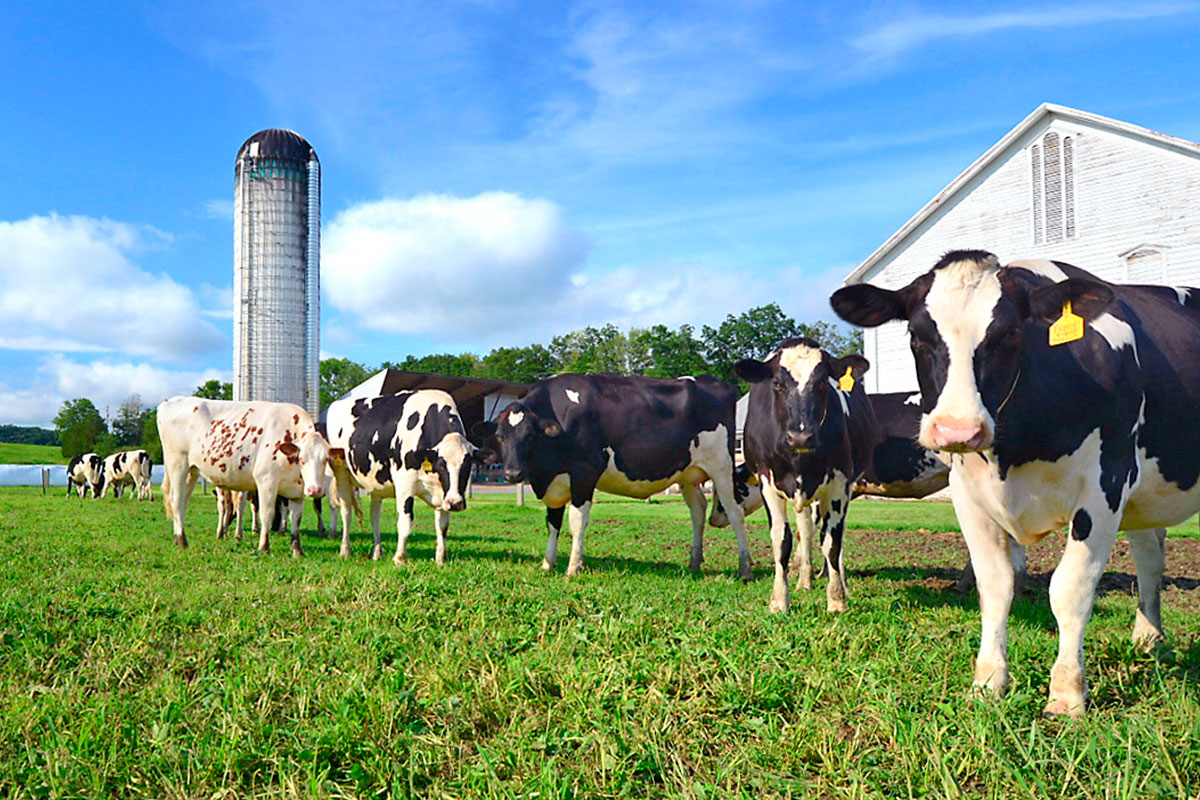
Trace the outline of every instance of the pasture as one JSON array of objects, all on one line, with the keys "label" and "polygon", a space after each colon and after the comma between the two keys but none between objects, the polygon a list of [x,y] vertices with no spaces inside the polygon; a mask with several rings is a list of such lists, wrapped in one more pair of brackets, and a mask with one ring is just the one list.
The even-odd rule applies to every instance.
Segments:
[{"label": "pasture", "polygon": [[60,447],[56,446],[15,443],[0,443],[0,464],[33,465],[67,464],[68,459],[64,458]]},{"label": "pasture", "polygon": [[1171,646],[1148,657],[1128,642],[1135,604],[1128,547],[1120,539],[1087,634],[1093,705],[1086,720],[1040,718],[1057,637],[1044,586],[1057,541],[1030,549],[1033,591],[1015,601],[1010,627],[1013,688],[1002,702],[968,696],[979,621],[977,600],[949,591],[966,556],[948,503],[854,503],[846,546],[851,610],[839,616],[826,615],[823,578],[810,593],[794,593],[791,615],[769,616],[768,539],[761,512],[749,520],[758,581],[745,585],[733,578],[738,558],[730,530],[709,531],[704,575],[686,572],[690,530],[683,502],[604,499],[593,508],[585,574],[572,582],[538,569],[544,545],[542,506],[515,507],[510,496],[477,496],[451,525],[448,566],[433,566],[432,513],[419,503],[409,565],[393,567],[395,509],[384,507],[385,562],[368,562],[370,533],[355,531],[353,560],[337,559],[337,542],[304,535],[305,559],[293,561],[281,536],[266,556],[254,552],[252,541],[214,540],[215,503],[198,492],[188,513],[190,550],[176,550],[160,502],[84,501],[34,489],[0,489],[0,795],[7,797],[848,797],[1200,797],[1200,590],[1195,579],[1200,547],[1194,520],[1169,540],[1163,618]]}]

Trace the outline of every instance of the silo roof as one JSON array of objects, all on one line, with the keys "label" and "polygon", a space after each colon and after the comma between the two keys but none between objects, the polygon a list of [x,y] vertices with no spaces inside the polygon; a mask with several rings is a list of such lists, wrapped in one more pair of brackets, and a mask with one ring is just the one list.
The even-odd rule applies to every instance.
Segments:
[{"label": "silo roof", "polygon": [[317,158],[315,151],[307,140],[294,131],[283,129],[265,129],[249,137],[239,149],[237,159],[240,160],[249,150],[253,150],[252,145],[257,144],[257,152],[250,152],[251,157],[269,157],[303,161]]}]

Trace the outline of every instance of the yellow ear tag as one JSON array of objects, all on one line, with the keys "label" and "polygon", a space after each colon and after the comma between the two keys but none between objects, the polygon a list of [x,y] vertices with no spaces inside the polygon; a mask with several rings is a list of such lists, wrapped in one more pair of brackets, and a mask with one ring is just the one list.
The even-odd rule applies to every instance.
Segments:
[{"label": "yellow ear tag", "polygon": [[759,485],[759,478],[757,474],[751,474],[746,481],[750,485]]},{"label": "yellow ear tag", "polygon": [[1055,346],[1081,339],[1084,334],[1084,319],[1072,312],[1071,303],[1068,299],[1063,305],[1062,316],[1049,327],[1049,346]]},{"label": "yellow ear tag", "polygon": [[430,461],[427,459],[422,462],[421,467],[422,472],[433,472],[433,467]]},{"label": "yellow ear tag", "polygon": [[853,389],[855,384],[855,380],[852,374],[852,370],[849,366],[844,375],[838,380],[838,388],[844,392],[851,392]]}]

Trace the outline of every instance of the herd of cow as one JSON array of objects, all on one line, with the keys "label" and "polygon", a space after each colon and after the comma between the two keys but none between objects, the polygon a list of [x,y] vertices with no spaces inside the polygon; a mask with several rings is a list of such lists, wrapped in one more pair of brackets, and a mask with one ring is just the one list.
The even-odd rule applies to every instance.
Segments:
[{"label": "herd of cow", "polygon": [[[678,485],[692,520],[691,570],[700,570],[707,501],[699,485],[711,480],[715,503],[709,523],[734,527],[742,579],[752,577],[744,515],[766,505],[775,567],[770,610],[787,611],[793,538],[789,505],[799,537],[799,587],[812,587],[811,541],[818,534],[828,575],[827,609],[846,610],[843,534],[849,501],[858,494],[918,498],[949,485],[979,591],[982,632],[974,685],[1000,695],[1008,687],[1007,617],[1024,565],[1024,548],[1054,531],[1069,529],[1064,553],[1050,583],[1050,602],[1059,626],[1059,653],[1051,673],[1048,713],[1082,714],[1087,697],[1082,641],[1100,577],[1118,531],[1126,530],[1138,575],[1139,604],[1132,636],[1147,647],[1163,638],[1158,598],[1165,557],[1165,528],[1200,511],[1200,295],[1193,289],[1110,284],[1060,261],[1024,261],[1004,266],[984,251],[953,251],[902,290],[862,284],[841,288],[830,300],[839,317],[862,328],[906,321],[920,393],[867,396],[862,376],[870,367],[862,356],[833,357],[808,338],[786,340],[762,360],[743,359],[734,370],[752,386],[744,429],[745,465],[734,464],[736,388],[708,376],[664,379],[602,375],[561,375],[538,381],[525,396],[473,430],[472,444],[451,395],[431,389],[340,400],[329,406],[324,436],[304,410],[290,404],[173,397],[157,409],[165,472],[163,498],[179,546],[187,546],[184,515],[196,481],[202,476],[224,493],[255,492],[259,500],[259,549],[267,550],[277,496],[292,500],[292,554],[301,555],[297,519],[303,499],[325,497],[341,512],[342,557],[350,556],[349,523],[360,493],[370,496],[375,559],[381,558],[380,513],[383,498],[395,497],[398,509],[396,564],[405,562],[416,497],[435,508],[438,564],[444,563],[450,512],[463,510],[475,462],[502,462],[507,480],[528,482],[545,505],[548,541],[542,568],[553,570],[565,515],[572,540],[567,576],[583,568],[585,531],[596,490],[640,499]],[[130,454],[110,465],[93,455],[71,461],[71,483],[105,487],[133,481],[148,496],[149,458]]]}]

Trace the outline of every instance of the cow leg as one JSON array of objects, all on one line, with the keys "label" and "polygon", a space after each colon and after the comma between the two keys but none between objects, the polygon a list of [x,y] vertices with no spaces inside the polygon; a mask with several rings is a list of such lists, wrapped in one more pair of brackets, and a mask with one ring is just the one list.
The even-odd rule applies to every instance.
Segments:
[{"label": "cow leg", "polygon": [[578,504],[573,497],[568,512],[568,523],[572,536],[572,549],[570,559],[566,573],[566,577],[575,577],[583,569],[584,557],[584,541],[586,528],[590,517],[591,500],[587,499]]},{"label": "cow leg", "polygon": [[769,608],[770,613],[787,613],[790,601],[787,573],[791,556],[792,544],[792,533],[787,521],[787,509],[785,500],[779,494],[773,482],[763,479],[763,495],[769,519],[772,547],[772,557],[775,568],[775,574]]},{"label": "cow leg", "polygon": [[260,535],[258,548],[260,552],[267,553],[270,545],[269,538],[274,526],[277,509],[277,486],[273,484],[264,485],[260,483],[258,487]]},{"label": "cow leg", "polygon": [[297,500],[295,501],[289,501],[288,506],[290,515],[291,537],[291,553],[293,557],[298,558],[303,556],[300,539],[300,526],[304,505],[303,500]]},{"label": "cow leg", "polygon": [[199,474],[184,463],[170,470],[173,474],[169,476],[169,486],[166,503],[173,521],[175,543],[182,548],[186,548],[188,544],[184,524],[187,504]]},{"label": "cow leg", "polygon": [[792,507],[795,520],[795,537],[799,545],[798,554],[798,571],[796,583],[797,591],[812,589],[813,570],[812,565],[812,544],[815,532],[813,514],[815,507],[808,509]]},{"label": "cow leg", "polygon": [[249,497],[249,492],[238,492],[239,496],[237,500],[235,514],[235,537],[237,542],[241,543],[243,540],[243,520],[245,508]]},{"label": "cow leg", "polygon": [[380,523],[382,506],[382,498],[373,495],[371,501],[371,507],[370,511],[373,534],[373,546],[371,559],[376,561],[380,560],[382,556],[381,527]]},{"label": "cow leg", "polygon": [[407,470],[396,480],[395,489],[398,516],[397,523],[397,549],[393,561],[396,566],[400,566],[407,561],[407,542],[412,529],[414,518],[414,499],[416,474],[415,470]]},{"label": "cow leg", "polygon": [[839,492],[833,492],[831,497],[821,503],[822,549],[829,574],[827,586],[827,611],[835,613],[847,611],[847,590],[844,566],[844,553],[843,540],[846,516],[850,497],[849,484],[842,479],[843,490]]},{"label": "cow leg", "polygon": [[317,533],[319,537],[326,538],[326,529],[323,512],[323,506],[321,498],[313,498],[313,504],[317,522]]},{"label": "cow leg", "polygon": [[227,490],[216,488],[214,492],[217,504],[218,516],[218,520],[216,532],[216,537],[219,541],[225,537],[230,520],[231,513],[229,496]]},{"label": "cow leg", "polygon": [[694,573],[700,573],[703,560],[703,538],[707,501],[703,493],[697,485],[687,480],[679,484],[682,495],[689,509],[692,523],[692,542],[689,569]]},{"label": "cow leg", "polygon": [[981,622],[981,639],[974,672],[974,687],[988,691],[997,696],[1002,695],[1010,682],[1007,661],[1007,620],[1013,596],[1014,577],[1009,550],[1010,538],[1005,530],[988,517],[971,498],[968,487],[963,485],[952,469],[950,479],[953,504],[968,548],[978,587]]},{"label": "cow leg", "polygon": [[[350,538],[350,516],[351,512],[350,503],[340,498],[339,499],[339,509],[342,528],[341,533],[341,547],[339,552],[340,558],[349,558],[351,555]],[[373,554],[373,559],[378,560],[378,556]]]},{"label": "cow leg", "polygon": [[435,555],[435,563],[438,565],[444,565],[446,560],[447,534],[450,522],[451,512],[441,508],[435,510],[437,541]]},{"label": "cow leg", "polygon": [[1055,715],[1083,716],[1085,710],[1088,692],[1083,653],[1084,634],[1094,606],[1096,586],[1110,555],[1117,533],[1119,514],[1115,515],[1108,509],[1105,499],[1101,498],[1086,508],[1078,509],[1072,519],[1071,529],[1062,558],[1052,577],[1050,585],[1050,603],[1059,628],[1059,650],[1051,674],[1048,704],[1044,713]]},{"label": "cow leg", "polygon": [[1149,652],[1157,642],[1166,640],[1161,625],[1160,591],[1162,578],[1165,567],[1165,553],[1166,531],[1164,527],[1150,530],[1127,531],[1126,536],[1129,541],[1137,572],[1139,602],[1132,637],[1134,642]]},{"label": "cow leg", "polygon": [[560,506],[556,508],[546,507],[546,520],[548,537],[546,551],[542,566],[544,571],[549,572],[553,570],[556,564],[559,534],[561,529],[565,510],[565,506]]},{"label": "cow leg", "polygon": [[745,521],[744,510],[737,501],[733,479],[732,468],[715,470],[709,473],[713,483],[714,493],[720,501],[733,528],[737,539],[739,560],[738,577],[745,582],[753,579],[752,566]]}]

